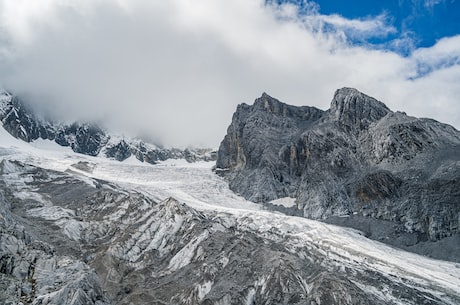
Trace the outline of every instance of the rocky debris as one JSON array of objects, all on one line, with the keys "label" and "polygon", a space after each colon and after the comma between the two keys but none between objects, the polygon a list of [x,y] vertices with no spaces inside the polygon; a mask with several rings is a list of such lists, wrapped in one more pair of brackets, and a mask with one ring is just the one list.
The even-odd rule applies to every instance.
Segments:
[{"label": "rocky debris", "polygon": [[[403,247],[411,247],[420,242],[435,241],[459,234],[460,196],[460,132],[451,126],[428,119],[418,119],[399,112],[393,112],[382,103],[352,88],[343,88],[336,91],[329,110],[322,111],[312,107],[297,107],[287,105],[265,94],[258,98],[252,106],[242,104],[238,106],[226,135],[219,148],[216,172],[227,177],[231,189],[248,199],[264,203],[282,197],[296,198],[297,210],[305,217],[325,220],[340,216],[360,216],[380,221],[388,221],[396,228],[393,235],[402,236],[409,234],[412,238],[388,238],[387,242]],[[359,220],[355,224],[350,217],[347,226],[359,227]]]},{"label": "rocky debris", "polygon": [[97,305],[112,304],[334,304],[452,304],[460,302],[459,291],[421,277],[412,268],[409,274],[400,271],[377,256],[363,254],[318,237],[317,227],[305,228],[307,232],[291,232],[279,229],[277,225],[287,225],[287,220],[270,222],[281,215],[236,215],[215,211],[200,212],[172,198],[168,198],[161,202],[154,202],[143,194],[100,180],[80,179],[78,175],[51,171],[21,163],[3,160],[0,165],[0,239],[0,303],[5,304],[93,304]]},{"label": "rocky debris", "polygon": [[189,162],[204,161],[215,161],[218,154],[210,149],[196,148],[188,148],[184,150],[173,148],[166,148],[138,139],[113,135],[103,129],[96,124],[80,123],[77,122],[70,124],[59,123],[36,116],[34,110],[19,98],[6,91],[0,91],[0,120],[7,131],[15,137],[28,142],[32,142],[38,139],[51,140],[62,146],[68,146],[75,152],[92,156],[102,155],[119,161],[123,161],[134,155],[140,162],[147,162],[152,164],[169,159],[185,159]]}]

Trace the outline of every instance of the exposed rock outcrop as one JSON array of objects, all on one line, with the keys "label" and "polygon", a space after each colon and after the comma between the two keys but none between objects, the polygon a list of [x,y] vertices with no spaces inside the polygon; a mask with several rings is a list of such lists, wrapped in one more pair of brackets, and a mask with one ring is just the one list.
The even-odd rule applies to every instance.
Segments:
[{"label": "exposed rock outcrop", "polygon": [[[252,106],[244,104],[238,106],[218,153],[217,171],[228,179],[231,189],[249,199],[258,202],[264,202],[283,197],[296,197],[297,209],[291,212],[310,218],[333,221],[337,216],[347,216],[349,220],[346,225],[357,227],[353,219],[369,218],[376,221],[388,221],[394,226],[393,235],[386,241],[399,246],[410,247],[427,240],[436,241],[459,234],[460,196],[460,132],[451,126],[428,119],[418,119],[399,112],[393,112],[382,103],[354,89],[343,88],[336,91],[329,110],[322,111],[312,107],[297,107],[287,105],[265,94],[258,98]],[[405,234],[410,234],[413,238],[407,239]]]}]

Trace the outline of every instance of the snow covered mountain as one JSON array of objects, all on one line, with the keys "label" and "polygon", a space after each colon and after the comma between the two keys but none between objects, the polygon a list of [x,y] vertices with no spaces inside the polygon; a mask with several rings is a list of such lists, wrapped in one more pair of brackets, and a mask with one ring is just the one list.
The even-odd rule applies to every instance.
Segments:
[{"label": "snow covered mountain", "polygon": [[53,141],[39,139],[29,142],[17,139],[0,127],[0,304],[104,305],[109,304],[204,304],[211,305],[268,304],[460,304],[460,263],[437,260],[399,250],[366,238],[362,232],[299,217],[285,215],[264,209],[262,205],[249,201],[231,191],[226,180],[213,173],[214,161],[188,162],[184,159],[170,159],[153,164],[142,162],[132,155],[121,162],[101,154],[94,156],[76,153],[72,147],[61,146]]},{"label": "snow covered mountain", "polygon": [[0,90],[0,120],[7,131],[16,138],[21,139],[27,142],[32,142],[38,139],[45,139],[53,141],[62,146],[69,146],[75,152],[93,156],[101,155],[121,161],[125,160],[132,156],[143,162],[154,164],[159,161],[163,161],[169,159],[185,159],[190,162],[202,160],[208,161],[216,159],[217,153],[209,149],[195,149],[189,148],[184,150],[173,148],[168,149],[156,144],[149,143],[141,139],[119,136],[106,131],[95,124],[81,123],[76,122],[71,124],[65,124],[38,117],[30,106],[29,107],[18,97],[5,90]]}]

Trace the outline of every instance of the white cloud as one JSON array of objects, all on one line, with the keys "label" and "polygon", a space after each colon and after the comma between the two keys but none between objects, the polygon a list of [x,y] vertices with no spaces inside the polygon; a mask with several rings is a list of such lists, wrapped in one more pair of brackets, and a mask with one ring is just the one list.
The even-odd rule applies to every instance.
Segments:
[{"label": "white cloud", "polygon": [[413,52],[411,57],[416,65],[416,72],[415,77],[419,77],[440,69],[458,65],[460,65],[460,35],[442,39],[441,39],[432,48],[421,48]]},{"label": "white cloud", "polygon": [[445,0],[424,0],[423,4],[425,8],[430,9],[431,9],[435,6],[441,3],[445,2]]},{"label": "white cloud", "polygon": [[350,38],[359,39],[364,39],[376,37],[385,37],[398,31],[395,28],[389,24],[387,13],[382,13],[382,14],[364,19],[348,19],[336,14],[330,15],[314,15],[323,28],[327,25],[331,26],[334,32],[341,31],[347,34]]},{"label": "white cloud", "polygon": [[237,103],[250,103],[264,91],[286,102],[299,105],[313,105],[326,110],[335,89],[345,86],[353,86],[384,101],[394,109],[422,116],[428,116],[460,126],[459,110],[457,105],[459,72],[458,65],[443,66],[435,65],[433,71],[412,80],[420,62],[431,62],[436,54],[456,54],[457,37],[440,41],[435,47],[414,53],[413,57],[404,58],[394,53],[350,46],[343,37],[353,32],[362,35],[383,35],[392,31],[383,14],[375,20],[348,20],[338,16],[315,16],[333,25],[333,31],[323,32],[312,29],[312,19],[298,17],[294,6],[265,6],[262,0],[202,0],[198,1],[174,0],[167,1],[47,0],[28,7],[30,1],[0,0],[0,82],[12,90],[57,111],[68,118],[103,119],[124,128],[139,129],[162,137],[165,142],[172,145],[198,143],[216,146],[223,137]]}]

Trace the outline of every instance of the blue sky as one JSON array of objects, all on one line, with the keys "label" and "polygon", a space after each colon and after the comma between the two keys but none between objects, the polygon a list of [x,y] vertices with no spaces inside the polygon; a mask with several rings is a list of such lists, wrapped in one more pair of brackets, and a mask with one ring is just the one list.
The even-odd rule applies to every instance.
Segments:
[{"label": "blue sky", "polygon": [[215,146],[222,140],[237,104],[244,102],[251,104],[263,91],[289,104],[308,105],[327,110],[335,90],[342,87],[353,87],[384,102],[393,110],[403,111],[413,116],[433,118],[460,128],[460,69],[459,0],[370,0],[364,1],[228,0],[0,0],[0,85],[69,120],[100,120],[124,130],[149,134],[171,145],[205,144]]},{"label": "blue sky", "polygon": [[[302,8],[316,4],[316,13],[324,15],[339,15],[349,19],[369,20],[384,16],[384,26],[393,27],[395,31],[387,32],[383,35],[370,36],[365,38],[353,36],[353,33],[349,33],[349,42],[356,44],[369,44],[376,48],[392,50],[404,56],[408,55],[416,48],[433,46],[439,39],[460,34],[460,0],[354,0],[350,1],[332,0],[304,1],[300,0],[277,0],[277,4],[292,3]],[[306,14],[312,12],[307,10]],[[401,44],[397,42],[405,41]]]}]

